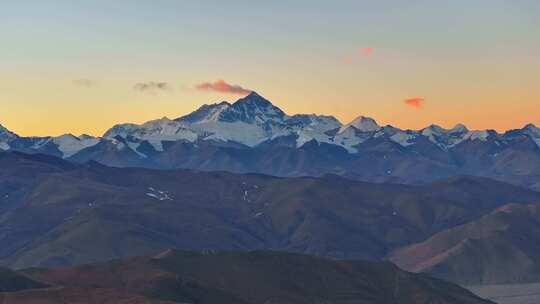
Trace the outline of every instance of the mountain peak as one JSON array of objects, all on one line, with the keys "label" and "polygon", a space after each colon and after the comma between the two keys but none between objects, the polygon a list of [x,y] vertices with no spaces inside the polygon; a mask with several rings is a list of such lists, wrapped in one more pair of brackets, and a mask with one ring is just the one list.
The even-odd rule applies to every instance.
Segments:
[{"label": "mountain peak", "polygon": [[434,124],[431,125],[422,130],[422,134],[426,136],[429,136],[433,134],[439,134],[437,135],[448,134],[463,133],[468,132],[468,130],[466,126],[460,123],[454,126],[454,127],[450,129],[446,129],[438,125]]},{"label": "mountain peak", "polygon": [[0,132],[8,132],[10,131],[1,124],[0,125]]},{"label": "mountain peak", "polygon": [[459,133],[468,132],[468,129],[464,124],[458,123],[453,128],[449,130],[451,134],[452,133]]},{"label": "mountain peak", "polygon": [[431,125],[422,130],[423,134],[426,135],[427,133],[432,134],[430,133],[435,133],[439,134],[442,133],[446,133],[447,130],[440,126],[435,124],[431,124]]},{"label": "mountain peak", "polygon": [[540,135],[540,128],[539,128],[535,125],[531,123],[529,124],[527,124],[524,128],[524,130],[528,131],[534,134]]},{"label": "mountain peak", "polygon": [[265,99],[262,96],[255,91],[252,91],[251,93],[246,96],[246,98],[261,98]]},{"label": "mountain peak", "polygon": [[236,101],[233,105],[234,106],[238,104],[245,104],[243,103],[250,104],[259,105],[264,107],[273,106],[273,104],[268,100],[262,96],[257,93],[253,91],[248,95]]},{"label": "mountain peak", "polygon": [[255,92],[252,92],[247,96],[238,100],[228,108],[220,114],[220,121],[227,122],[237,122],[239,121],[250,124],[255,123],[265,123],[269,121],[283,121],[286,115],[282,110],[275,106],[268,100]]},{"label": "mountain peak", "polygon": [[374,119],[364,116],[359,116],[348,124],[343,126],[340,130],[340,132],[341,132],[349,128],[349,127],[353,127],[360,131],[367,132],[371,132],[379,130],[381,128]]},{"label": "mountain peak", "polygon": [[4,141],[13,139],[19,136],[17,136],[17,135],[6,128],[2,125],[0,123],[0,141]]}]

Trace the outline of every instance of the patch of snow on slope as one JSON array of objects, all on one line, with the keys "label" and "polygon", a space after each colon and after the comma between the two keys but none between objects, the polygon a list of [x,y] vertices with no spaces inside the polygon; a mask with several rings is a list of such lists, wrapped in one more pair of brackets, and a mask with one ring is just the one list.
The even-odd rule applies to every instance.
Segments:
[{"label": "patch of snow on slope", "polygon": [[252,147],[268,139],[269,135],[261,126],[240,122],[205,122],[203,123],[197,123],[191,125],[192,130],[201,135],[203,140],[230,141],[234,141]]},{"label": "patch of snow on slope", "polygon": [[488,138],[490,134],[489,135],[489,131],[485,130],[481,130],[483,131],[471,131],[465,134],[465,136],[463,136],[462,140],[456,143],[456,145],[462,142],[469,140],[473,141],[477,140],[485,142]]},{"label": "patch of snow on slope", "polygon": [[168,191],[160,190],[156,189],[152,187],[148,187],[148,192],[146,192],[146,196],[161,201],[171,201],[174,199],[173,198]]},{"label": "patch of snow on slope", "polygon": [[101,139],[87,136],[76,137],[70,134],[66,134],[61,136],[52,138],[52,142],[56,144],[63,155],[63,158],[67,158],[86,148],[91,147],[99,143]]},{"label": "patch of snow on slope", "polygon": [[339,145],[343,147],[352,154],[358,151],[355,146],[364,142],[374,135],[374,133],[370,133],[360,132],[354,127],[349,127],[342,132],[338,133],[333,139],[334,144]]},{"label": "patch of snow on slope", "polygon": [[333,138],[327,132],[340,128],[341,124],[338,120],[331,116],[303,115],[296,115],[286,120],[287,125],[291,127],[292,132],[298,135],[297,143],[297,147],[302,147],[305,143],[314,139],[319,142],[329,143],[333,143]]},{"label": "patch of snow on slope", "polygon": [[416,135],[412,134],[403,131],[399,131],[390,137],[390,141],[391,140],[399,144],[404,147],[410,146],[411,145],[415,143],[411,142],[410,141],[416,138]]},{"label": "patch of snow on slope", "polygon": [[[138,142],[126,141],[127,146],[133,151],[143,158],[147,158],[148,157],[147,155],[142,153],[137,150],[140,146],[140,143]],[[159,143],[160,145],[162,144],[160,143]]]}]

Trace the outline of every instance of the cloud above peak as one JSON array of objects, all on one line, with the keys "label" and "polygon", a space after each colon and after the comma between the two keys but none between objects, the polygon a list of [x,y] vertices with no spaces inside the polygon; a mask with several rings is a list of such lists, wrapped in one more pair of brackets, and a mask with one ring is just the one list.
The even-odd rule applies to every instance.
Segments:
[{"label": "cloud above peak", "polygon": [[156,82],[150,81],[152,82],[144,82],[136,83],[133,88],[135,90],[141,92],[152,93],[156,93],[162,91],[167,91],[171,89],[170,85],[168,83],[164,82]]},{"label": "cloud above peak", "polygon": [[239,95],[248,95],[253,91],[242,87],[238,85],[233,85],[228,83],[223,80],[218,80],[213,82],[207,82],[201,83],[195,86],[196,89],[200,91],[211,92],[215,92],[228,94]]},{"label": "cloud above peak", "polygon": [[412,97],[414,98],[410,98],[403,100],[403,103],[407,106],[419,109],[423,108],[425,101],[425,99],[421,97]]}]

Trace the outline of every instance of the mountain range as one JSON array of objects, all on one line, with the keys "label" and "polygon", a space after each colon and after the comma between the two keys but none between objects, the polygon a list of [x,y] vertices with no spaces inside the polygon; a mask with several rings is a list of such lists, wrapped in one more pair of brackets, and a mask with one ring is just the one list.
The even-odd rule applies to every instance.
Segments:
[{"label": "mountain range", "polygon": [[[199,251],[217,250],[226,251],[276,250],[342,259],[389,260],[409,271],[425,272],[437,277],[460,283],[478,283],[534,281],[540,272],[534,261],[540,249],[535,245],[538,226],[536,207],[540,200],[539,192],[487,178],[467,176],[458,176],[420,185],[363,182],[334,175],[319,177],[275,177],[263,175],[197,171],[185,169],[167,170],[110,167],[94,162],[78,164],[43,154],[30,155],[17,152],[1,152],[0,158],[0,266],[18,269],[33,267],[65,267],[141,255],[152,256],[170,248]],[[471,265],[481,267],[486,273],[465,271]],[[500,247],[498,252],[484,246],[491,240]],[[469,244],[462,249],[461,243]]]},{"label": "mountain range", "polygon": [[298,176],[322,176],[326,174],[334,174],[363,181],[403,183],[424,183],[458,175],[470,175],[487,177],[535,189],[540,189],[540,128],[530,124],[523,128],[500,133],[493,130],[470,130],[460,124],[449,130],[432,124],[421,130],[403,130],[390,126],[379,126],[374,119],[361,116],[345,125],[332,116],[308,115],[303,114],[290,116],[257,93],[251,94],[233,103],[224,102],[202,106],[191,114],[174,119],[163,118],[140,124],[121,124],[114,126],[101,137],[64,135],[57,137],[21,137],[0,126],[0,150],[47,154],[80,163],[96,161],[109,166],[166,169],[186,168],[209,171],[222,170],[239,173],[259,173],[285,177]]}]

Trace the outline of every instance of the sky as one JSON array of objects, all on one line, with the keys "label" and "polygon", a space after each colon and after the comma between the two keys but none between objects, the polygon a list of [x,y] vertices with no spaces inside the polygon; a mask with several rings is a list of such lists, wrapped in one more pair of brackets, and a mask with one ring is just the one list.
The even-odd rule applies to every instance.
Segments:
[{"label": "sky", "polygon": [[21,135],[59,135],[65,133],[101,135],[114,124],[128,122],[140,123],[165,116],[174,118],[187,114],[202,105],[226,100],[234,101],[250,90],[256,91],[289,114],[310,113],[334,115],[345,124],[359,115],[374,117],[381,125],[389,124],[402,128],[419,129],[434,123],[447,128],[462,122],[472,129],[492,129],[503,130],[522,127],[528,123],[540,124],[540,1],[532,0],[375,1],[351,0],[279,0],[267,1],[245,0],[182,0],[48,1],[34,0],[0,1],[0,124]]}]

